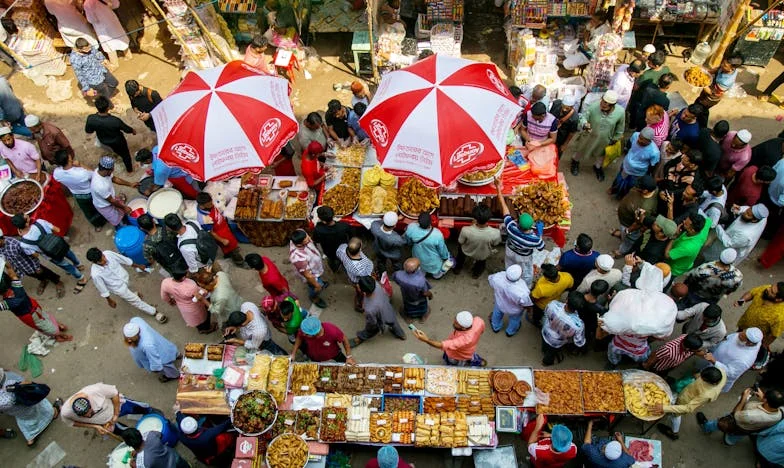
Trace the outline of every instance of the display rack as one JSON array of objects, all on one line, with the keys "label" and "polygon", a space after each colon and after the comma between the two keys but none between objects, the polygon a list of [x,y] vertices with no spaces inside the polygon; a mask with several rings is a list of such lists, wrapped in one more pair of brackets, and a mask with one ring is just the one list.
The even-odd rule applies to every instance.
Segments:
[{"label": "display rack", "polygon": [[438,24],[449,23],[462,24],[464,17],[464,0],[426,0],[426,12],[424,16],[424,20],[421,26],[425,29],[429,29]]},{"label": "display rack", "polygon": [[[744,65],[749,65],[766,67],[777,51],[784,35],[784,12],[777,10],[771,10],[758,21],[748,29],[743,37],[738,39],[733,51],[740,53],[744,56]],[[762,11],[756,10],[749,15],[755,19]]]},{"label": "display rack", "polygon": [[213,58],[200,29],[185,0],[163,0],[162,4],[169,30],[179,43],[181,47],[181,55],[187,68],[205,69],[219,65],[219,61]]}]

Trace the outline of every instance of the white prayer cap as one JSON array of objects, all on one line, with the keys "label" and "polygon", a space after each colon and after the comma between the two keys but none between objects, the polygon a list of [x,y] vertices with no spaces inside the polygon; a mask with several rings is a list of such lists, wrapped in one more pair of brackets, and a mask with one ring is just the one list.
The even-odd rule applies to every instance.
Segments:
[{"label": "white prayer cap", "polygon": [[596,267],[601,270],[605,271],[609,271],[613,268],[614,262],[613,258],[610,255],[604,254],[597,256]]},{"label": "white prayer cap", "polygon": [[752,213],[756,219],[761,220],[767,218],[769,215],[769,209],[763,204],[757,204],[751,207]]},{"label": "white prayer cap", "polygon": [[748,143],[752,140],[752,136],[751,132],[746,129],[740,129],[736,134],[737,138],[744,143]]},{"label": "white prayer cap", "polygon": [[456,320],[461,327],[468,328],[472,326],[473,320],[473,316],[470,312],[466,311],[460,311],[456,316]]},{"label": "white prayer cap", "polygon": [[391,211],[384,213],[383,220],[383,224],[388,227],[393,227],[397,224],[398,220],[398,216],[396,212]]},{"label": "white prayer cap", "polygon": [[646,44],[643,48],[643,52],[650,54],[651,54],[657,51],[654,45],[652,44]]},{"label": "white prayer cap", "polygon": [[606,103],[611,104],[616,104],[618,99],[618,93],[612,90],[607,90],[604,94],[602,98]]},{"label": "white prayer cap", "polygon": [[3,126],[5,127],[0,127],[0,136],[4,136],[5,135],[13,133],[10,127]]},{"label": "white prayer cap", "polygon": [[622,453],[622,449],[621,444],[617,441],[611,441],[605,445],[604,450],[604,454],[607,459],[612,461],[616,460],[620,457]]},{"label": "white prayer cap", "polygon": [[733,264],[737,257],[737,251],[733,248],[726,248],[721,252],[720,257],[721,262],[728,265]]},{"label": "white prayer cap", "polygon": [[755,344],[760,343],[763,338],[763,334],[760,329],[755,327],[745,329],[746,338],[751,342]]},{"label": "white prayer cap", "polygon": [[574,107],[576,103],[576,99],[575,96],[571,95],[566,95],[562,100],[562,105],[571,106],[569,107]]},{"label": "white prayer cap", "polygon": [[185,434],[193,434],[198,428],[198,424],[196,420],[192,417],[188,416],[181,421],[180,426],[181,431]]},{"label": "white prayer cap", "polygon": [[32,114],[28,114],[24,119],[25,126],[30,127],[36,126],[36,125],[40,124],[40,120],[37,116]]},{"label": "white prayer cap", "polygon": [[505,272],[507,280],[514,282],[518,281],[522,275],[522,270],[521,266],[517,264],[513,264],[507,268]]},{"label": "white prayer cap", "polygon": [[131,338],[137,336],[140,332],[140,327],[135,323],[130,322],[125,324],[123,328],[123,335],[127,338]]}]

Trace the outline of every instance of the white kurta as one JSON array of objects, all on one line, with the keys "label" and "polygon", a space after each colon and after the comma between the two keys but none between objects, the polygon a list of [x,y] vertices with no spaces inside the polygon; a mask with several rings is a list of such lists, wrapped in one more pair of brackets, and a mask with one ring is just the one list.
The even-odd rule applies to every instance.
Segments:
[{"label": "white kurta", "polygon": [[71,0],[44,0],[44,4],[48,12],[56,17],[58,30],[67,47],[73,48],[77,38],[84,37],[93,47],[98,44],[92,27],[81,13],[76,9]]},{"label": "white kurta", "polygon": [[726,383],[722,390],[723,393],[728,392],[732,387],[735,381],[753,365],[762,343],[758,343],[753,346],[747,346],[739,341],[739,333],[734,333],[729,335],[721,342],[717,346],[711,353],[718,363],[723,365],[727,378]]},{"label": "white kurta", "polygon": [[[706,249],[704,254],[706,261],[713,261],[718,260],[723,250],[727,248],[734,248],[737,252],[737,257],[734,263],[737,267],[749,255],[756,245],[766,226],[767,218],[755,223],[745,221],[739,217],[733,223],[728,226],[726,230],[718,226],[715,228],[716,240]],[[746,205],[740,208],[741,213],[748,209]]]},{"label": "white kurta", "polygon": [[84,0],[83,7],[87,20],[91,23],[96,32],[102,48],[106,51],[123,51],[128,49],[129,45],[129,39],[122,25],[113,10],[119,7],[119,0]]}]

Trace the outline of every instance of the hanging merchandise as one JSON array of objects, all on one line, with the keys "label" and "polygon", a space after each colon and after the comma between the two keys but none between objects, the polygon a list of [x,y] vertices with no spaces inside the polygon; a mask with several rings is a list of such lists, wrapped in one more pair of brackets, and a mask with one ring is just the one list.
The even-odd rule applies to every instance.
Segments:
[{"label": "hanging merchandise", "polygon": [[446,55],[457,58],[461,57],[462,25],[440,24],[433,27],[430,32],[430,48],[434,53]]},{"label": "hanging merchandise", "polygon": [[617,53],[621,51],[623,47],[621,36],[613,33],[609,33],[601,36],[598,40],[596,50],[584,73],[588,89],[593,92],[606,91],[614,72],[617,61]]},{"label": "hanging merchandise", "polygon": [[63,55],[55,49],[53,40],[60,37],[58,31],[52,26],[47,17],[47,12],[44,7],[43,2],[30,0],[20,0],[14,4],[10,16],[18,32],[8,38],[7,44],[11,50],[20,56],[26,63],[20,63],[24,68],[28,65],[34,66],[37,75],[53,75],[60,76],[65,73],[67,66]]},{"label": "hanging merchandise", "polygon": [[186,68],[205,69],[219,65],[220,61],[212,56],[205,40],[185,0],[164,0],[162,3],[170,31],[180,43],[181,49],[181,55]]},{"label": "hanging merchandise", "polygon": [[423,22],[421,26],[428,29],[435,25],[445,23],[455,23],[462,24],[464,16],[464,0],[426,0],[426,11]]}]

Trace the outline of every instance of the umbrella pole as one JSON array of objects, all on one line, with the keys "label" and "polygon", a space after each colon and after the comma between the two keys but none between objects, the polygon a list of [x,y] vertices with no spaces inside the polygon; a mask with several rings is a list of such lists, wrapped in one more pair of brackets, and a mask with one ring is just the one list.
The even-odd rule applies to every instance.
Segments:
[{"label": "umbrella pole", "polygon": [[160,6],[156,0],[151,0],[151,2],[156,8],[166,22],[168,26],[171,33],[176,37],[185,53],[194,63],[199,70],[204,70],[200,63],[192,54],[181,35],[177,32],[176,28],[172,25],[163,9]]},{"label": "umbrella pole", "polygon": [[376,0],[368,0],[366,3],[366,9],[367,13],[368,23],[369,40],[371,49],[370,53],[371,59],[371,66],[373,74],[374,81],[378,84],[379,78],[376,63],[373,29],[374,12],[376,11],[375,4]]},{"label": "umbrella pole", "polygon": [[185,2],[199,27],[200,27],[207,38],[216,51],[224,61],[226,63],[232,60],[224,54],[224,50],[219,46],[213,37],[211,33],[192,6],[187,2]]}]

